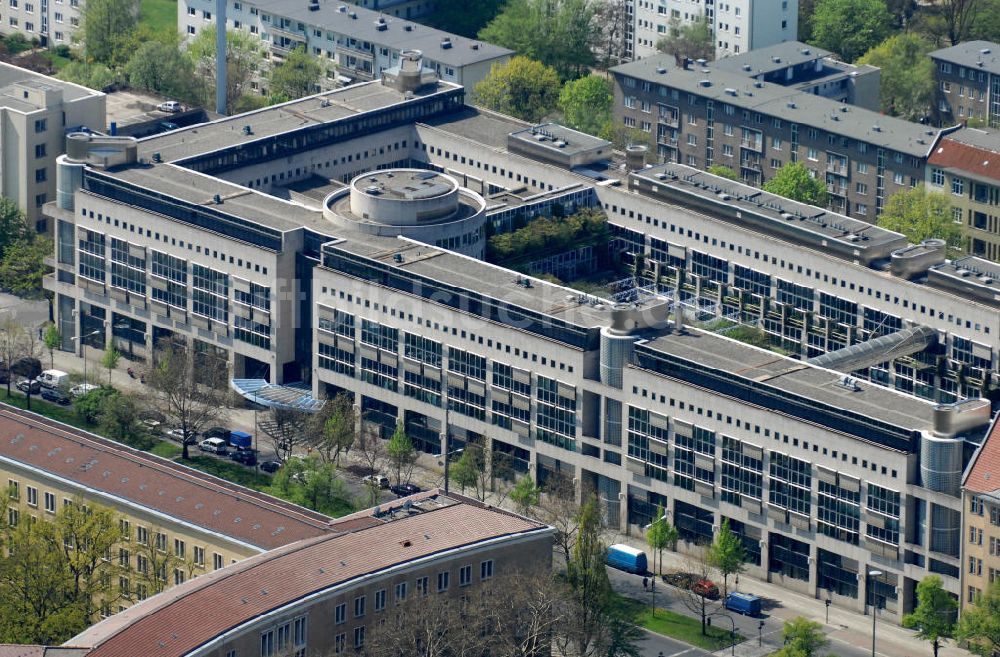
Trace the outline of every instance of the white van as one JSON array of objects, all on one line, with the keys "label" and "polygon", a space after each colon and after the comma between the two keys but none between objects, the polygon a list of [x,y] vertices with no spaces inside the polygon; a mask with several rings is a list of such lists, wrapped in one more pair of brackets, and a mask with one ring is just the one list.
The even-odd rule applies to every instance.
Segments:
[{"label": "white van", "polygon": [[50,369],[42,372],[37,379],[43,387],[52,388],[63,388],[67,386],[69,382],[69,374],[61,370]]},{"label": "white van", "polygon": [[209,438],[200,442],[199,449],[202,451],[218,454],[227,454],[227,442],[220,438]]}]

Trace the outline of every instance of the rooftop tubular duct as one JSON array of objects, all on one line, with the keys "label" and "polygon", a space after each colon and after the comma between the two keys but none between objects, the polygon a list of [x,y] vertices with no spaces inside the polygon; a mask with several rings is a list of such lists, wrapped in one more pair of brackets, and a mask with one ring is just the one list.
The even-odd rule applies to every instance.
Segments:
[{"label": "rooftop tubular duct", "polygon": [[906,356],[920,352],[938,341],[938,332],[930,327],[918,325],[852,345],[809,359],[808,363],[815,366],[842,372],[856,371],[894,358]]}]

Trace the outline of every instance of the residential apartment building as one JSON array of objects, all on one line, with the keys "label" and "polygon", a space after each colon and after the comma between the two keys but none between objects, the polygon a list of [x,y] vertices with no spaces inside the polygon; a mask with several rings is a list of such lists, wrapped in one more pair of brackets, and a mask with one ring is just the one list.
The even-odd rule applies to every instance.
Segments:
[{"label": "residential apartment building", "polygon": [[2,156],[0,167],[0,195],[15,201],[25,213],[29,225],[43,234],[51,229],[40,216],[41,205],[55,198],[55,160],[65,149],[66,132],[84,127],[99,131],[105,128],[105,94],[78,85],[35,73],[6,63],[0,63],[0,149]]},{"label": "residential apartment building", "polygon": [[612,68],[615,79],[614,104],[616,121],[649,134],[660,162],[677,162],[701,169],[717,164],[731,167],[745,182],[759,187],[788,162],[801,162],[819,179],[825,181],[829,196],[828,207],[839,214],[874,222],[889,195],[922,182],[926,160],[943,132],[795,89],[734,73],[713,62],[684,68],[674,67],[673,57],[659,56]]},{"label": "residential apartment building", "polygon": [[[866,597],[866,573],[876,564],[888,577],[872,584],[894,618],[913,607],[915,583],[930,571],[942,575],[950,592],[959,593],[960,480],[937,474],[979,443],[989,419],[989,403],[977,399],[997,368],[998,302],[988,282],[968,281],[934,244],[908,246],[903,236],[674,164],[648,168],[607,158],[607,143],[551,126],[535,126],[465,105],[462,88],[398,70],[385,72],[381,80],[142,140],[93,140],[60,169],[71,191],[45,208],[58,223],[55,273],[48,281],[65,334],[123,338],[117,327],[129,321],[137,348],[169,334],[224,357],[232,367],[235,388],[251,398],[252,390],[302,381],[314,399],[340,392],[352,395],[366,422],[388,435],[400,421],[417,446],[430,453],[476,441],[514,472],[532,473],[541,481],[563,475],[600,496],[609,525],[637,534],[662,503],[687,541],[708,540],[725,517],[750,551],[750,574],[860,610]],[[611,256],[631,263],[641,253],[649,284],[624,306],[476,260],[480,197],[487,202],[483,217],[500,230],[557,202],[564,213],[586,206],[604,208],[612,227]],[[761,350],[672,320],[675,304],[757,325],[801,360]],[[911,331],[915,337],[886,362],[852,363],[849,376],[804,362],[869,340]],[[458,192],[469,229],[447,234],[456,208],[438,206]],[[437,231],[413,238],[411,204],[425,202],[419,211]],[[370,196],[386,201],[377,211],[364,211]]]},{"label": "residential apartment building", "polygon": [[712,0],[634,0],[634,58],[639,59],[657,55],[656,43],[667,35],[672,19],[687,25],[699,19],[709,21],[715,44],[715,58],[719,59],[797,39],[798,5],[797,0],[730,0],[723,2]]},{"label": "residential apartment building", "polygon": [[[43,46],[69,45],[74,34],[81,24],[83,6],[86,0],[9,0],[0,10],[0,34],[8,35],[18,33],[25,35],[30,40],[36,37]],[[138,11],[138,2],[135,9]]]},{"label": "residential apartment building", "polygon": [[990,130],[966,128],[952,133],[940,141],[938,147],[929,157],[927,171],[927,184],[930,189],[948,194],[953,208],[955,221],[962,224],[967,240],[965,247],[970,254],[996,262],[1000,260],[1000,172],[1000,135]]},{"label": "residential apartment building", "polygon": [[106,617],[165,589],[293,542],[329,534],[330,518],[301,507],[244,488],[80,430],[5,406],[0,407],[0,423],[6,437],[0,445],[0,479],[10,496],[7,521],[11,524],[50,519],[64,506],[77,503],[101,505],[118,514],[125,539],[106,556],[125,568],[118,582],[119,598],[112,604],[102,604],[100,614]]},{"label": "residential apartment building", "polygon": [[1000,469],[1000,415],[995,420],[984,443],[980,446],[964,474],[962,489],[963,497],[963,529],[961,606],[965,607],[975,602],[977,597],[987,591],[1000,576],[1000,488],[995,481],[996,474]]},{"label": "residential apartment building", "polygon": [[64,645],[81,649],[80,657],[112,657],[154,653],[169,657],[236,655],[335,655],[360,653],[385,623],[406,624],[416,600],[433,610],[446,608],[441,599],[458,600],[486,587],[500,587],[508,579],[549,570],[552,556],[552,528],[461,496],[432,491],[399,500],[335,521],[327,536],[299,541],[229,567],[213,576],[191,581],[172,589],[170,596],[157,596],[82,632]]},{"label": "residential apartment building", "polygon": [[844,63],[834,59],[833,53],[799,41],[789,41],[724,58],[714,63],[714,67],[720,70],[738,74],[760,81],[779,85],[874,111],[880,111],[880,83],[881,71],[877,67]]},{"label": "residential apartment building", "polygon": [[[464,38],[382,12],[347,3],[325,2],[295,2],[288,0],[230,0],[227,5],[227,29],[244,30],[262,41],[271,60],[278,64],[291,52],[300,47],[318,58],[324,69],[324,75],[315,91],[326,90],[356,82],[378,79],[383,70],[398,66],[403,51],[416,50],[423,52],[423,66],[433,69],[441,79],[471,88],[488,74],[493,65],[505,62],[513,53],[509,50],[482,41]],[[184,0],[178,3],[178,29],[185,38],[190,39],[206,26],[214,24],[215,0]],[[262,78],[253,84],[260,93],[266,93],[266,83]]]},{"label": "residential apartment building", "polygon": [[998,127],[1000,121],[1000,45],[982,40],[965,42],[929,53],[934,63],[935,87],[935,117],[938,125],[946,126],[961,123],[980,126]]}]

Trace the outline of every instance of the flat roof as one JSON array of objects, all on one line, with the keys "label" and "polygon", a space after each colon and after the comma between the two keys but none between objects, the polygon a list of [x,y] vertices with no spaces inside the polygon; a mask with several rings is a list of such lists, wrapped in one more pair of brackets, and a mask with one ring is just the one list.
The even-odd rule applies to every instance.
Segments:
[{"label": "flat roof", "polygon": [[943,130],[907,121],[774,83],[761,82],[718,68],[713,62],[690,70],[676,67],[672,56],[660,55],[620,65],[610,70],[617,75],[631,77],[771,116],[791,122],[818,128],[832,133],[919,157],[927,157]]},{"label": "flat roof", "polygon": [[982,40],[973,40],[960,43],[956,45],[930,52],[930,57],[958,65],[980,70],[984,70],[993,73],[1000,73],[1000,44]]},{"label": "flat roof", "polygon": [[103,93],[72,83],[31,71],[11,64],[0,62],[0,107],[4,107],[21,112],[29,112],[41,109],[45,106],[24,98],[22,92],[16,85],[39,88],[52,88],[62,90],[63,102],[70,102],[89,97],[103,96]]},{"label": "flat roof", "polygon": [[[479,40],[466,38],[411,21],[391,16],[355,5],[332,1],[319,3],[319,9],[312,11],[305,0],[254,0],[246,4],[257,7],[262,11],[281,16],[312,26],[388,47],[393,50],[417,49],[422,51],[425,57],[444,64],[462,66],[506,57],[515,54],[511,50]],[[376,22],[381,18],[384,22],[384,29]],[[308,37],[301,34],[303,41]]]},{"label": "flat roof", "polygon": [[0,459],[69,481],[83,493],[85,488],[107,497],[109,504],[119,500],[162,515],[166,519],[182,522],[262,550],[267,550],[307,538],[326,534],[329,530],[329,517],[147,453],[139,451],[89,433],[0,403],[0,424],[4,436],[0,441]]},{"label": "flat roof", "polygon": [[[872,248],[881,245],[905,245],[905,237],[898,233],[822,208],[795,201],[740,182],[727,179],[681,164],[669,163],[632,172],[631,176],[645,180],[653,185],[683,187],[691,193],[709,198],[714,201],[723,200],[727,204],[762,214],[780,224],[782,228],[793,225],[799,230],[815,234],[817,240],[837,240],[855,248]],[[816,248],[822,248],[817,241]]]},{"label": "flat roof", "polygon": [[611,147],[611,142],[558,124],[549,122],[515,130],[509,133],[509,139],[524,142],[534,148],[543,148],[562,155],[571,156],[575,154],[586,153],[596,149]]},{"label": "flat roof", "polygon": [[[833,52],[798,41],[786,41],[717,60],[711,63],[717,69],[750,76],[755,76],[785,69],[790,66],[796,66],[832,56]],[[749,71],[744,67],[749,66]]]},{"label": "flat roof", "polygon": [[844,374],[816,367],[801,361],[694,328],[689,328],[684,333],[674,332],[650,339],[645,346],[651,350],[684,359],[729,375],[733,378],[747,380],[807,399],[830,405],[909,430],[932,430],[934,403],[916,398],[866,381],[856,381],[854,388],[841,385]]},{"label": "flat roof", "polygon": [[548,535],[550,527],[467,498],[435,490],[395,502],[390,511],[380,506],[341,522],[336,534],[307,539],[190,580],[139,603],[91,627],[68,641],[66,645],[91,647],[91,657],[131,657],[136,654],[181,657],[225,633],[270,612],[292,605],[308,596],[348,585],[368,575],[378,574],[409,563],[496,540]]}]

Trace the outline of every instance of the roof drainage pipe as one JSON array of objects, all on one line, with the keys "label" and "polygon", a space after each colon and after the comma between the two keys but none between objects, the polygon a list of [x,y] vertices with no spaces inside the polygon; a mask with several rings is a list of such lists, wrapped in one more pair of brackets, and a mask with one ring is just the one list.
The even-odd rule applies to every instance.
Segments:
[{"label": "roof drainage pipe", "polygon": [[812,358],[807,361],[811,365],[841,372],[851,372],[893,359],[917,353],[936,343],[938,339],[938,332],[930,327],[918,325],[859,343]]}]

